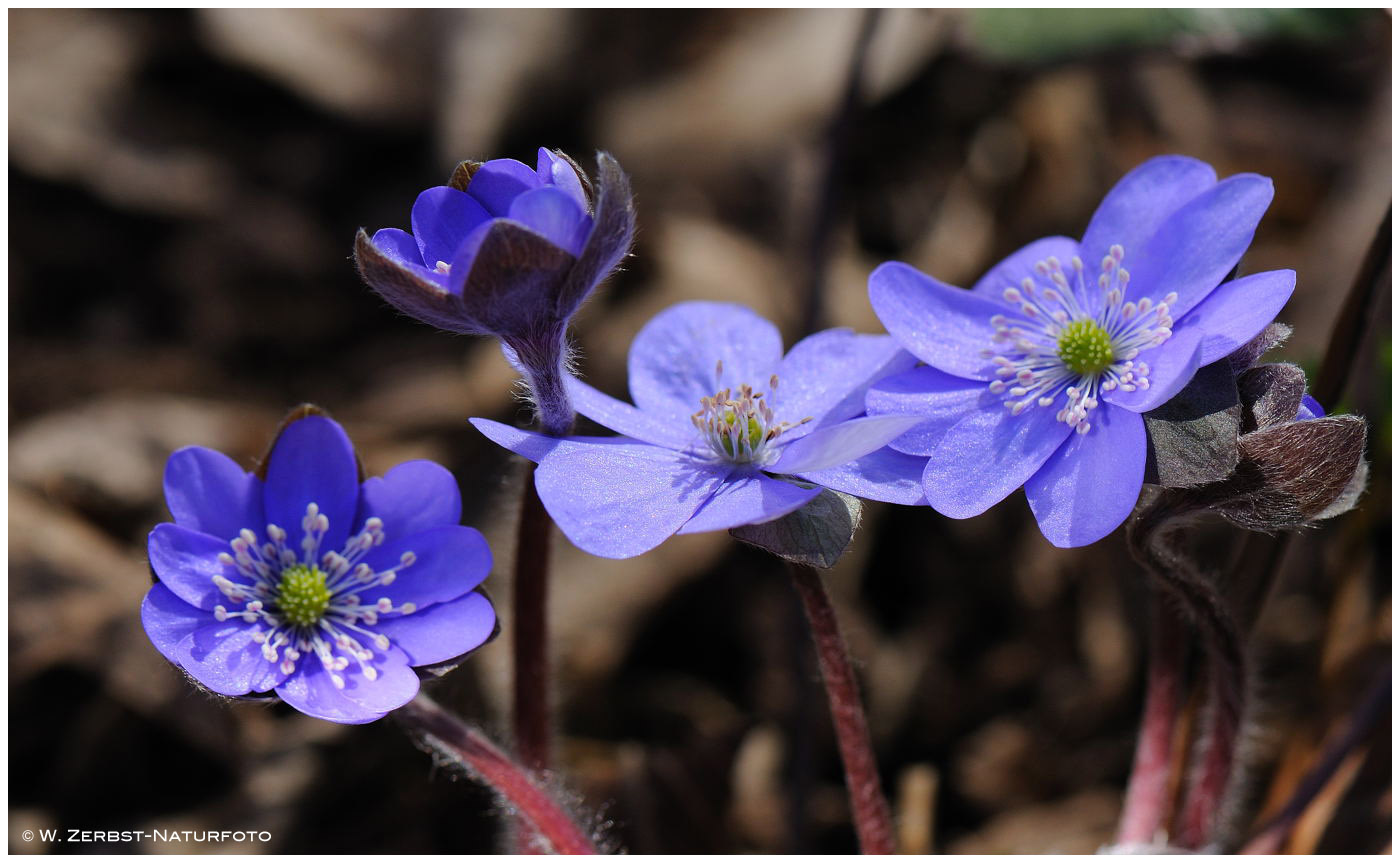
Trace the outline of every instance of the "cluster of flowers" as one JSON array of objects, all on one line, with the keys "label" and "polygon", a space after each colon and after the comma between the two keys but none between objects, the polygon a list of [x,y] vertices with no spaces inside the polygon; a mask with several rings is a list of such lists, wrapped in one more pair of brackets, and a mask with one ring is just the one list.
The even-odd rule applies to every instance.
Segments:
[{"label": "cluster of flowers", "polygon": [[[969,290],[951,287],[902,263],[885,263],[870,276],[870,300],[888,335],[829,330],[806,337],[785,353],[777,327],[741,306],[697,301],[669,308],[642,328],[627,355],[631,404],[610,397],[568,374],[567,321],[591,290],[616,267],[631,246],[634,217],[626,176],[606,154],[593,181],[564,155],[541,150],[535,169],[509,159],[460,166],[449,185],[423,191],[411,211],[412,234],[392,228],[356,238],[356,261],[367,283],[399,310],[450,332],[497,335],[530,385],[544,434],[473,418],[490,440],[537,463],[536,488],[549,513],[572,543],[596,555],[620,559],[647,552],[670,536],[769,522],[799,510],[827,489],[898,504],[926,505],[954,519],[978,515],[1022,486],[1044,536],[1058,547],[1085,545],[1108,535],[1129,516],[1143,488],[1149,441],[1143,418],[1182,391],[1200,369],[1232,354],[1271,323],[1294,289],[1293,271],[1267,272],[1229,280],[1273,194],[1270,180],[1246,173],[1218,181],[1209,165],[1182,156],[1153,159],[1129,174],[1105,197],[1080,241],[1057,236],[1032,243],[996,265]],[[478,532],[460,525],[459,489],[445,468],[414,461],[363,483],[345,432],[325,417],[308,416],[287,424],[258,475],[207,449],[184,449],[170,458],[165,491],[174,520],[151,533],[150,558],[158,581],[146,598],[142,619],[157,649],[204,686],[233,697],[271,691],[304,713],[339,722],[369,722],[406,703],[418,689],[414,668],[446,663],[487,641],[495,625],[490,602],[474,590],[490,569],[491,556]],[[575,411],[618,433],[616,437],[568,436]]]}]

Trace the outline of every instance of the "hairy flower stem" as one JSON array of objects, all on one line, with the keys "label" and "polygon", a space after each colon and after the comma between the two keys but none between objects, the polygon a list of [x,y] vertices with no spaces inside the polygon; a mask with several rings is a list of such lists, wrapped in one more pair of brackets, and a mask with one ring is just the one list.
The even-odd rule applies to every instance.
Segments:
[{"label": "hairy flower stem", "polygon": [[893,825],[890,809],[882,791],[869,731],[856,680],[835,612],[819,575],[813,567],[790,563],[788,567],[810,625],[845,771],[847,788],[862,854],[893,854],[895,850]]},{"label": "hairy flower stem", "polygon": [[1245,688],[1245,659],[1243,640],[1221,592],[1209,577],[1202,574],[1181,548],[1181,524],[1192,516],[1193,509],[1173,490],[1166,490],[1129,523],[1128,542],[1135,559],[1154,577],[1157,586],[1180,603],[1187,616],[1203,631],[1207,645],[1209,693],[1207,728],[1188,780],[1186,797],[1175,840],[1188,849],[1200,848],[1210,838],[1228,784],[1243,708]]},{"label": "hairy flower stem", "polygon": [[425,695],[421,694],[393,714],[406,726],[420,735],[432,752],[471,774],[500,794],[507,802],[557,854],[599,854],[598,850],[579,826],[550,795],[530,772],[507,756],[479,731],[445,710]]},{"label": "hairy flower stem", "polygon": [[1165,825],[1170,807],[1170,786],[1174,733],[1183,696],[1182,671],[1185,644],[1183,623],[1165,607],[1165,599],[1159,591],[1153,590],[1150,597],[1151,615],[1146,697],[1136,752],[1116,841],[1119,846],[1154,844],[1159,830]]},{"label": "hairy flower stem", "polygon": [[516,751],[521,760],[532,769],[545,769],[549,766],[551,725],[548,686],[549,667],[547,610],[549,553],[552,522],[539,497],[534,482],[535,464],[528,464],[522,486],[522,501],[518,524],[513,593],[512,641],[514,664],[513,714]]}]

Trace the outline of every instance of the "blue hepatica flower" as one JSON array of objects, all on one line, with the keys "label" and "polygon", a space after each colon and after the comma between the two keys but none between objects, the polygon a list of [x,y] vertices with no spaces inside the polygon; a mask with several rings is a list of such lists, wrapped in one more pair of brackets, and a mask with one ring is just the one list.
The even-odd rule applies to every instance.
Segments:
[{"label": "blue hepatica flower", "polygon": [[271,691],[303,713],[330,721],[355,724],[372,721],[410,701],[419,689],[415,666],[433,666],[457,658],[485,642],[494,631],[495,616],[489,599],[474,590],[491,569],[491,555],[480,532],[460,525],[460,493],[449,471],[431,462],[413,460],[361,484],[354,452],[341,426],[322,416],[310,416],[288,424],[269,454],[264,481],[216,451],[195,446],[173,453],[165,472],[165,495],[175,522],[158,525],[150,535],[147,552],[158,582],[146,593],[141,618],[152,643],[165,657],[211,691],[231,697]]},{"label": "blue hepatica flower", "polygon": [[869,413],[920,413],[927,421],[891,444],[902,452],[929,458],[922,479],[928,502],[941,513],[960,519],[980,514],[1022,485],[1042,532],[1057,547],[1091,544],[1114,530],[1131,512],[1143,484],[1147,437],[1141,416],[1178,394],[1200,367],[1223,357],[1267,327],[1292,293],[1296,276],[1290,269],[1257,274],[1222,283],[1243,255],[1273,194],[1269,179],[1247,173],[1218,181],[1208,164],[1173,155],[1149,160],[1122,179],[1100,204],[1081,242],[1058,236],[1034,242],[999,263],[968,291],[952,287],[901,263],[885,263],[870,276],[870,298],[877,315],[902,345],[927,364],[880,382],[868,392]]},{"label": "blue hepatica flower", "polygon": [[645,325],[630,347],[628,366],[633,405],[620,402],[572,378],[568,393],[582,414],[625,436],[549,438],[484,419],[471,420],[491,440],[539,464],[535,477],[542,502],[568,538],[585,551],[609,558],[627,558],[654,548],[671,535],[721,530],[773,520],[797,509],[829,487],[869,497],[913,503],[922,501],[922,489],[908,479],[913,458],[882,447],[912,426],[918,417],[864,417],[864,391],[871,381],[915,363],[890,337],[831,330],[805,338],[784,356],[780,334],[771,323],[742,306],[692,301],[665,310]]},{"label": "blue hepatica flower", "polygon": [[598,182],[587,184],[575,163],[562,154],[540,148],[535,169],[513,159],[497,159],[480,164],[468,163],[453,177],[460,187],[437,186],[420,193],[411,212],[412,234],[396,228],[383,228],[370,237],[360,230],[356,243],[356,260],[362,276],[385,300],[410,316],[452,332],[494,335],[508,339],[539,339],[542,333],[553,339],[592,289],[612,271],[630,247],[635,222],[627,178],[610,155],[600,153]]}]

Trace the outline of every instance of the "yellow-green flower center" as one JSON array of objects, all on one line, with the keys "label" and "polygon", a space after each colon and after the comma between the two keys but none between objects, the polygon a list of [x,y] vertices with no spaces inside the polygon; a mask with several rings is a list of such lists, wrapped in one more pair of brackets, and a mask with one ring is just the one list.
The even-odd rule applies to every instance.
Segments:
[{"label": "yellow-green flower center", "polygon": [[311,627],[320,621],[331,602],[332,594],[327,585],[327,575],[315,566],[297,564],[283,570],[278,589],[276,604],[283,618],[296,626]]},{"label": "yellow-green flower center", "polygon": [[1079,319],[1068,324],[1060,333],[1057,344],[1057,355],[1068,369],[1078,375],[1097,374],[1109,368],[1115,359],[1112,341],[1108,333],[1093,320]]}]

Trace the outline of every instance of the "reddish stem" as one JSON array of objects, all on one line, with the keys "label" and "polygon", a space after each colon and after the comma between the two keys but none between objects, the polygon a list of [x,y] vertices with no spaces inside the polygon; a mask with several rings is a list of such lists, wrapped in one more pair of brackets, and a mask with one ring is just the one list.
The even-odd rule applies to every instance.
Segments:
[{"label": "reddish stem", "polygon": [[1165,606],[1164,596],[1152,590],[1149,657],[1145,705],[1133,767],[1120,820],[1117,845],[1146,845],[1155,843],[1158,832],[1165,825],[1170,806],[1170,786],[1174,733],[1182,697],[1182,667],[1185,646],[1183,624]]},{"label": "reddish stem", "polygon": [[536,834],[549,844],[554,852],[562,854],[599,854],[598,850],[584,832],[526,769],[512,760],[476,729],[444,710],[427,696],[421,694],[394,713],[396,717],[411,728],[421,733],[433,750],[470,772],[505,798]]},{"label": "reddish stem", "polygon": [[1233,765],[1242,712],[1242,674],[1236,674],[1219,656],[1212,656],[1209,668],[1211,690],[1206,731],[1200,752],[1192,772],[1178,830],[1178,842],[1187,849],[1200,849],[1210,839],[1218,819]]},{"label": "reddish stem", "polygon": [[547,769],[550,761],[550,713],[548,689],[549,660],[547,644],[548,575],[551,521],[538,495],[534,481],[535,465],[529,464],[524,476],[522,503],[518,526],[513,593],[512,641],[514,664],[513,719],[516,752],[523,763],[534,770]]},{"label": "reddish stem", "polygon": [[882,791],[867,722],[857,683],[834,609],[817,572],[809,566],[790,564],[789,569],[810,625],[825,686],[845,773],[855,826],[863,854],[893,854],[895,850],[893,823],[889,807]]}]

